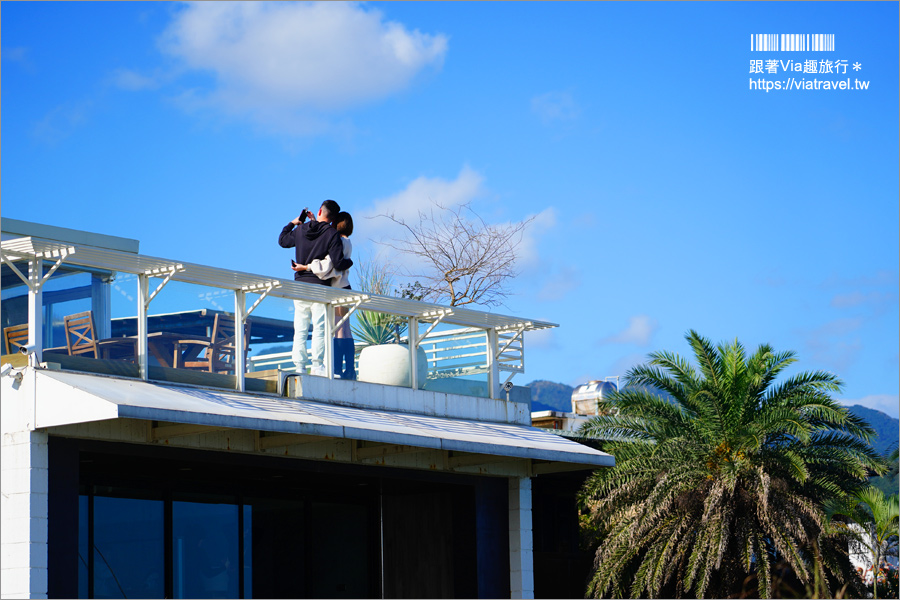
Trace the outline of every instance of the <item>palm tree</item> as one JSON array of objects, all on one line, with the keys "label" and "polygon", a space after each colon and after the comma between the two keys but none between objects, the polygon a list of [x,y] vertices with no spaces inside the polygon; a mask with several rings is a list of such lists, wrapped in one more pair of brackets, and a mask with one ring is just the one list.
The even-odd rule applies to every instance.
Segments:
[{"label": "palm tree", "polygon": [[[407,326],[404,320],[393,315],[371,311],[361,310],[356,313],[357,319],[351,328],[358,347],[390,343],[395,341],[399,343],[400,336],[405,332]],[[384,295],[391,295],[394,289],[392,272],[386,263],[372,261],[370,262],[361,262],[356,266],[359,280],[359,287],[362,292]]]},{"label": "palm tree", "polygon": [[854,522],[845,526],[853,538],[855,543],[862,547],[873,559],[873,598],[878,599],[877,583],[879,570],[886,556],[897,554],[900,523],[900,501],[897,494],[887,496],[879,489],[873,486],[869,486],[852,495],[851,500],[839,513],[848,517]]},{"label": "palm tree", "polygon": [[618,414],[595,417],[581,428],[584,435],[607,440],[605,448],[616,457],[616,467],[595,471],[580,494],[586,521],[600,540],[588,593],[594,597],[727,596],[739,591],[746,578],[756,576],[759,596],[771,598],[773,570],[778,563],[786,564],[803,583],[827,594],[836,582],[855,582],[846,552],[834,537],[825,535],[827,523],[821,504],[830,497],[859,490],[869,470],[881,468],[878,456],[867,442],[873,432],[869,425],[838,405],[828,394],[840,390],[841,382],[832,374],[820,371],[799,373],[776,385],[775,378],[796,361],[792,352],[775,353],[769,345],[761,345],[749,358],[739,341],[716,347],[692,330],[685,336],[693,351],[700,373],[685,358],[670,352],[652,353],[648,364],[632,368],[625,377],[626,387],[602,403],[618,409]]}]

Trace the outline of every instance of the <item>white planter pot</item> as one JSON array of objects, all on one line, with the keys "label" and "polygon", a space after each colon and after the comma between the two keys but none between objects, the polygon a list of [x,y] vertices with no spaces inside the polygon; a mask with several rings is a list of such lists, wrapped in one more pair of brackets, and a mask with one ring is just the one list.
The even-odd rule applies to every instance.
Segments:
[{"label": "white planter pot", "polygon": [[[359,381],[389,385],[410,387],[410,354],[408,344],[383,344],[365,347],[361,352],[359,357],[357,377]],[[427,377],[427,358],[424,350],[420,347],[417,351],[417,376],[419,389],[423,388]]]}]

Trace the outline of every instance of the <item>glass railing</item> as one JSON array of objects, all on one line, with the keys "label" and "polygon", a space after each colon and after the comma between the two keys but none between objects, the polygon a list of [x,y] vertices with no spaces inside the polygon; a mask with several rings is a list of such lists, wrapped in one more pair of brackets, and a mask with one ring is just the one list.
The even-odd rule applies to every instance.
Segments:
[{"label": "glass railing", "polygon": [[[68,369],[251,391],[277,391],[286,374],[297,373],[419,389],[465,395],[502,398],[501,385],[524,368],[523,332],[534,324],[468,310],[460,317],[449,307],[248,275],[194,265],[173,264],[172,268],[144,269],[163,260],[150,257],[77,249],[63,261],[43,260],[41,286],[28,285],[30,260],[4,256],[2,299],[3,355],[14,355],[18,347],[28,343],[28,322],[33,314],[38,325],[42,362]],[[307,309],[311,312],[310,324],[295,342],[296,315]],[[29,306],[39,298],[40,310]]]}]

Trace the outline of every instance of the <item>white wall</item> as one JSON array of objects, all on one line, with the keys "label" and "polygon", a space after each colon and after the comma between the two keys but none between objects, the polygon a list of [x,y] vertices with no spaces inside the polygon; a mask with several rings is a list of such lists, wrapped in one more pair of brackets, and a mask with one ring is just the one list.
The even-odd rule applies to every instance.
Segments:
[{"label": "white wall", "polygon": [[2,519],[0,526],[0,598],[47,598],[48,482],[48,434],[31,430],[34,422],[34,384],[33,371],[27,369],[20,385],[9,375],[2,377],[0,424],[2,428],[2,444],[0,448],[0,512]]},{"label": "white wall", "polygon": [[534,598],[532,509],[532,483],[530,477],[509,478],[509,536],[510,558],[510,588],[511,598],[518,598],[529,599]]}]

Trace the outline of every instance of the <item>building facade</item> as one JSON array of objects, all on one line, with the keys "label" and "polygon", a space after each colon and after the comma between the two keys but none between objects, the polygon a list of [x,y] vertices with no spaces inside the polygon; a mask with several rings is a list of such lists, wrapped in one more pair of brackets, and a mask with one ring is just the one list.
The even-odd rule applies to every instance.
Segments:
[{"label": "building facade", "polygon": [[[552,490],[572,487],[591,470],[614,464],[609,455],[532,426],[528,389],[502,385],[524,369],[524,333],[553,324],[304,284],[140,255],[135,241],[4,219],[2,249],[4,369],[0,382],[2,417],[2,561],[0,579],[3,597],[158,597],[273,598],[534,597],[536,536],[539,559],[564,570],[566,558],[555,538],[562,528],[572,535],[574,510],[565,527],[533,521],[533,504],[552,507]],[[389,313],[406,323],[407,379],[392,385],[312,376],[277,367],[278,347],[292,334],[290,318],[278,318],[295,298],[327,305],[327,336],[335,330],[334,306]],[[228,319],[235,325],[224,370],[188,368],[216,344],[214,330]],[[72,343],[75,315],[91,315],[92,355]],[[180,285],[190,290],[186,301],[165,295]],[[8,345],[28,325],[23,351]]]}]

